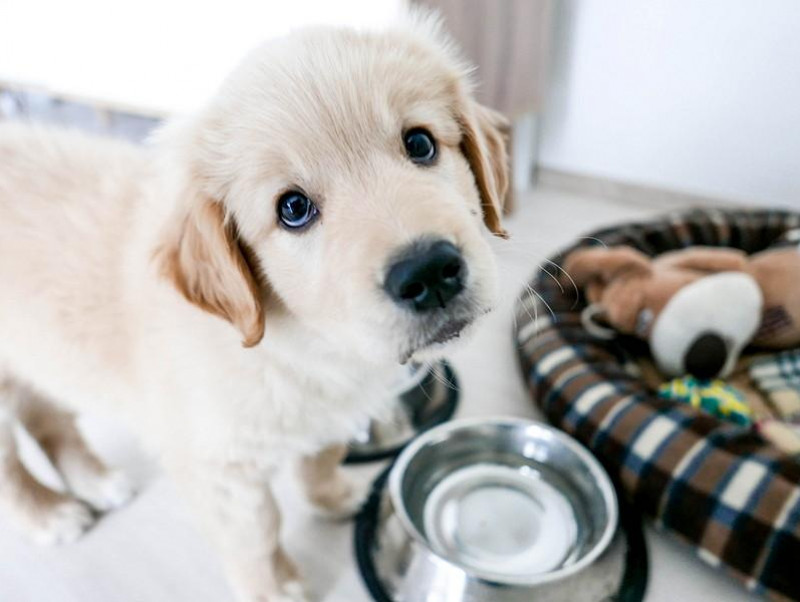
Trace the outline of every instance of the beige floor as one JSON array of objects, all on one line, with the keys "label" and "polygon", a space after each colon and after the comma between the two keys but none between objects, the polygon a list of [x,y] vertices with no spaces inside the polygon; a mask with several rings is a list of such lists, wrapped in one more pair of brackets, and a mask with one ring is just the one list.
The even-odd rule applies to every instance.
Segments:
[{"label": "beige floor", "polygon": [[[96,447],[110,460],[127,469],[143,487],[139,497],[127,508],[106,518],[83,541],[66,548],[46,550],[31,547],[8,526],[0,521],[0,602],[224,602],[230,599],[219,567],[212,552],[193,527],[173,487],[138,450],[135,442],[119,426],[87,416],[83,425]],[[511,309],[514,299],[537,262],[580,234],[601,225],[651,216],[666,208],[627,203],[544,188],[519,199],[519,210],[509,224],[514,239],[497,244],[506,296],[500,309],[487,320],[476,339],[452,358],[460,376],[463,392],[460,416],[506,414],[537,417],[519,377],[511,336]],[[284,536],[290,551],[301,565],[316,599],[326,602],[365,602],[369,601],[355,569],[351,549],[351,524],[329,524],[313,517],[298,497],[290,478],[281,480],[278,494],[285,510]],[[736,602],[754,599],[732,581],[700,563],[688,549],[649,528],[648,537],[652,561],[648,602],[698,601],[721,600]],[[31,451],[30,456],[38,464],[40,459]]]}]

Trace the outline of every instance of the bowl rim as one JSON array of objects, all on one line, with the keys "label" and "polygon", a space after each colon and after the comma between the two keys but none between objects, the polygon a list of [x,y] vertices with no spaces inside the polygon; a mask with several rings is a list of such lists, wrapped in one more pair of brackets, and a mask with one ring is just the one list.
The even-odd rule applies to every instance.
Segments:
[{"label": "bowl rim", "polygon": [[[488,416],[456,419],[435,427],[421,434],[403,450],[390,470],[388,488],[393,510],[408,535],[436,559],[461,571],[471,577],[502,585],[534,586],[557,581],[576,574],[591,565],[609,546],[618,528],[619,509],[616,491],[607,472],[587,448],[568,434],[546,423],[523,418],[504,416]],[[442,556],[434,551],[424,536],[418,530],[411,519],[402,498],[402,480],[407,467],[421,448],[453,432],[486,425],[495,426],[522,427],[526,429],[538,429],[554,436],[579,457],[596,479],[606,507],[608,519],[601,536],[589,552],[573,564],[550,572],[536,574],[529,577],[511,577],[490,571],[478,570]]]}]

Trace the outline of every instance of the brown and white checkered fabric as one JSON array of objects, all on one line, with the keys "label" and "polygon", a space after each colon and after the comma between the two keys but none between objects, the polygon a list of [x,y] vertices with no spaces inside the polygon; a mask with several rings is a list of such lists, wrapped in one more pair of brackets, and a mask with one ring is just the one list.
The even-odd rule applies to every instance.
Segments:
[{"label": "brown and white checkered fabric", "polygon": [[[534,401],[544,410],[549,420],[583,442],[599,457],[633,503],[655,520],[656,524],[693,546],[701,560],[730,572],[751,590],[778,600],[800,600],[800,461],[779,451],[750,429],[727,423],[680,403],[662,399],[637,376],[635,357],[647,352],[639,341],[621,338],[610,341],[595,338],[581,326],[580,313],[586,304],[578,293],[542,271],[531,283],[542,299],[528,293],[518,304],[516,333],[521,364]],[[753,253],[773,245],[789,230],[800,226],[800,214],[781,211],[695,210],[648,223],[630,224],[593,233],[574,246],[629,244],[650,255],[697,244],[735,247]],[[569,249],[552,260],[559,266]]]}]

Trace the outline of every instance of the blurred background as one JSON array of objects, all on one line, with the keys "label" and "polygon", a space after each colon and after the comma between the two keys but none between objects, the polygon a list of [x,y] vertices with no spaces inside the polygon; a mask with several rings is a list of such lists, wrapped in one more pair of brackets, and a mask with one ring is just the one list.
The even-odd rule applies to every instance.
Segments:
[{"label": "blurred background", "polygon": [[[800,3],[795,0],[649,0],[418,0],[441,11],[450,30],[478,67],[479,97],[512,119],[515,205],[508,221],[513,241],[499,250],[504,290],[509,293],[470,346],[451,358],[463,382],[462,415],[501,413],[540,417],[520,379],[509,332],[514,299],[541,260],[591,228],[695,205],[750,205],[800,208]],[[201,105],[241,56],[264,39],[309,24],[371,26],[392,20],[403,0],[235,0],[195,2],[160,0],[0,0],[0,118],[45,121],[140,141],[163,119]],[[34,550],[0,522],[0,600],[15,602],[209,602],[229,599],[217,560],[193,526],[175,492],[118,426],[86,417],[83,428],[102,454],[134,475],[143,491],[131,507],[110,517],[68,553]],[[364,602],[367,598],[352,561],[350,526],[322,523],[307,514],[289,484],[277,491],[286,511],[284,532],[290,552],[299,561],[317,598],[330,602]],[[648,602],[707,600],[748,601],[752,595],[695,559],[686,548],[649,526],[647,535],[653,562]]]},{"label": "blurred background", "polygon": [[[423,0],[442,10],[452,31],[478,66],[483,100],[515,118],[516,187],[527,187],[536,166],[547,182],[558,176],[560,184],[586,185],[587,181],[564,181],[565,174],[748,203],[792,205],[800,204],[800,79],[797,68],[800,51],[800,6],[792,0],[768,0],[755,7],[746,0],[671,0],[590,2],[586,0]],[[158,118],[193,108],[212,91],[241,56],[264,39],[307,24],[371,25],[390,20],[403,0],[297,0],[290,2],[233,0],[197,3],[144,0],[135,3],[94,0],[0,0],[0,115],[21,115],[80,123],[85,127],[140,139],[150,126],[144,118]]]}]

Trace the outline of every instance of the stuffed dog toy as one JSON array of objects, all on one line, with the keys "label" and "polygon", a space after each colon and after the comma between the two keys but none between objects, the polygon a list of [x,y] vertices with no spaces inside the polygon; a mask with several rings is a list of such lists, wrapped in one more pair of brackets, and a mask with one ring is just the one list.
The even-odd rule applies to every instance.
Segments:
[{"label": "stuffed dog toy", "polygon": [[611,337],[619,333],[636,336],[648,341],[655,361],[662,372],[670,376],[690,375],[703,379],[728,376],[744,347],[750,344],[773,349],[797,346],[800,342],[800,249],[795,245],[764,251],[749,257],[742,251],[730,248],[694,247],[662,254],[654,259],[630,247],[586,248],[573,251],[566,259],[563,267],[578,286],[584,288],[589,305],[584,313],[584,322],[589,330],[601,336]]}]

